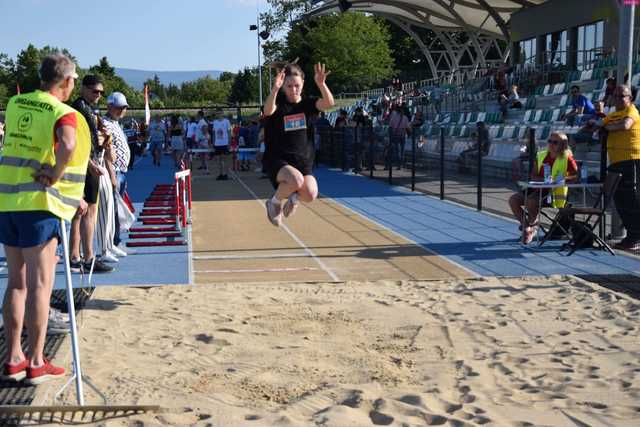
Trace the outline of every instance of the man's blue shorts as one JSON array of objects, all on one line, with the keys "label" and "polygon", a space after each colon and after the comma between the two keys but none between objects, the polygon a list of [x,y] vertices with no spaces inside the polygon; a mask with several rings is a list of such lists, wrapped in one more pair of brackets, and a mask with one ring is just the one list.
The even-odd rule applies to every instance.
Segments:
[{"label": "man's blue shorts", "polygon": [[29,248],[37,246],[56,238],[61,242],[60,218],[47,211],[24,211],[22,212],[0,212],[0,242],[8,246],[22,248]]}]

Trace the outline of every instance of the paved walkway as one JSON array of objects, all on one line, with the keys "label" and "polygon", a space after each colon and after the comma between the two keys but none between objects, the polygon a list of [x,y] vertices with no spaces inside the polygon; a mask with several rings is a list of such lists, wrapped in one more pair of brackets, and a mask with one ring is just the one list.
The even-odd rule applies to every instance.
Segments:
[{"label": "paved walkway", "polygon": [[391,187],[381,181],[327,169],[318,169],[317,174],[322,194],[362,215],[443,256],[483,276],[511,276],[565,274],[640,274],[640,259],[621,254],[615,257],[601,251],[583,250],[570,257],[559,251],[559,242],[550,242],[539,249],[535,246],[524,246],[518,243],[519,233],[515,222],[419,193],[413,193],[403,187]]}]

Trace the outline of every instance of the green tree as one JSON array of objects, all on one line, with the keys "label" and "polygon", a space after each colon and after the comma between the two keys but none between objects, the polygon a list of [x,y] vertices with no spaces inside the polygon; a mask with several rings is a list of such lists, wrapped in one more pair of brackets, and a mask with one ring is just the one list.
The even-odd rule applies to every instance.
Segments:
[{"label": "green tree", "polygon": [[90,67],[89,71],[100,75],[105,78],[116,77],[115,68],[111,66],[106,56],[102,57],[97,65]]},{"label": "green tree", "polygon": [[343,13],[345,14],[323,16],[315,20],[315,25],[311,28],[299,26],[290,32],[287,39],[287,57],[292,58],[300,57],[300,61],[309,77],[313,77],[313,64],[317,62],[327,63],[327,68],[333,72],[329,78],[330,87],[336,92],[362,90],[373,86],[394,75],[394,63],[388,43],[390,38],[388,28],[373,17],[358,13]]}]

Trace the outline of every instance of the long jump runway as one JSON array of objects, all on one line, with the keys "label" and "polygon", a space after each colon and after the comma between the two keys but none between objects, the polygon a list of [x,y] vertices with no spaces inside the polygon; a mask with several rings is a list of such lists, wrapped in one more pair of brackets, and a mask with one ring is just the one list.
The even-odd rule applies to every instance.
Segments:
[{"label": "long jump runway", "polygon": [[269,181],[252,172],[237,172],[231,181],[216,181],[214,175],[195,175],[193,187],[193,270],[196,283],[281,281],[292,282],[434,279],[466,278],[476,276],[472,272],[441,257],[350,210],[326,198],[321,198],[309,205],[301,205],[294,217],[285,220],[284,227],[274,228],[267,219],[263,201],[273,193]]}]

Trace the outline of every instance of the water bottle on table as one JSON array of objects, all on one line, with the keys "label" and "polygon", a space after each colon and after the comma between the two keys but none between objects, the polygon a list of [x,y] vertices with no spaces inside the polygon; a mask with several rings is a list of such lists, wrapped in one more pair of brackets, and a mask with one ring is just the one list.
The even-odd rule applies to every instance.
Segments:
[{"label": "water bottle on table", "polygon": [[552,182],[551,171],[551,166],[545,163],[543,166],[544,176],[544,182],[546,183],[550,183]]}]

